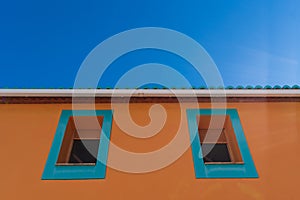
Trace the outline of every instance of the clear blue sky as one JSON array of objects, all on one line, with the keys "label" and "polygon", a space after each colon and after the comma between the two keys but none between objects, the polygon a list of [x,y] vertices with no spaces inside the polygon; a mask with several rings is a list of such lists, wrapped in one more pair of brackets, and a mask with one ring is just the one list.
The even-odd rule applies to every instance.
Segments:
[{"label": "clear blue sky", "polygon": [[[0,11],[0,88],[69,88],[73,86],[77,71],[84,59],[92,49],[102,41],[115,34],[129,29],[141,27],[163,27],[179,31],[191,37],[200,43],[207,51],[216,63],[223,78],[225,86],[270,85],[300,85],[300,1],[296,0],[194,0],[187,1],[177,0],[154,0],[148,1],[134,0],[84,1],[69,1],[53,0],[49,1],[17,0],[1,1]],[[189,70],[188,64],[181,60],[165,52],[159,55],[154,51],[150,51],[145,54],[138,52],[134,55],[128,55],[128,58],[123,57],[116,61],[114,68],[107,72],[112,79],[117,79],[121,72],[120,67],[126,65],[128,69],[136,65],[151,62],[159,62],[171,65],[173,62],[175,68],[183,70],[189,76],[193,77],[193,70]],[[107,78],[106,83],[114,86],[115,81]]]}]

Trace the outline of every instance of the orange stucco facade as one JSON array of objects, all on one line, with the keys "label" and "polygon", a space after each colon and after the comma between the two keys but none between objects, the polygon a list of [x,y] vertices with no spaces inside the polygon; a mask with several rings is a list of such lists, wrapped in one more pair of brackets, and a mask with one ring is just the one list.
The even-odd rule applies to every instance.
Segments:
[{"label": "orange stucco facade", "polygon": [[[181,108],[178,103],[165,103],[161,104],[165,109],[167,115],[166,122],[163,127],[157,134],[143,139],[128,135],[114,120],[112,124],[111,137],[111,143],[118,147],[130,152],[141,153],[151,152],[162,148],[176,138],[169,150],[180,155],[173,163],[153,172],[135,174],[120,171],[112,166],[121,166],[125,169],[130,169],[144,165],[151,166],[151,160],[146,163],[138,163],[117,153],[114,146],[110,145],[108,157],[108,165],[105,179],[87,180],[41,180],[41,178],[61,113],[62,109],[72,109],[72,104],[0,104],[0,131],[1,135],[0,144],[1,149],[0,192],[0,199],[42,199],[46,200],[65,199],[170,199],[299,199],[300,195],[299,185],[300,175],[300,102],[259,102],[255,103],[228,103],[226,108],[237,108],[251,154],[260,178],[248,179],[196,179],[195,175],[191,148],[187,145],[190,141],[185,109],[194,107],[188,103],[181,104]],[[149,110],[151,103],[132,103],[129,107],[132,119],[140,126],[144,126],[150,123]],[[111,104],[97,104],[95,109],[111,109]],[[116,116],[122,112],[122,103],[113,108]],[[188,147],[182,153],[178,153],[178,145]],[[199,108],[209,108],[209,103],[200,103]],[[80,105],[81,109],[87,109],[86,105]]]}]

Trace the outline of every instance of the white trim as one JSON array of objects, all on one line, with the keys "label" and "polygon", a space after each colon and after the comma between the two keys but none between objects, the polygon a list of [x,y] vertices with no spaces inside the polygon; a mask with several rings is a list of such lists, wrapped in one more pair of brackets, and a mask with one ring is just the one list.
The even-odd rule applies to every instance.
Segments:
[{"label": "white trim", "polygon": [[229,89],[225,90],[219,89],[201,89],[197,90],[189,89],[138,89],[75,89],[0,89],[0,96],[11,97],[72,97],[73,92],[76,96],[85,97],[112,97],[110,96],[117,97],[196,97],[224,97],[225,95],[228,97],[300,97],[300,89]]}]

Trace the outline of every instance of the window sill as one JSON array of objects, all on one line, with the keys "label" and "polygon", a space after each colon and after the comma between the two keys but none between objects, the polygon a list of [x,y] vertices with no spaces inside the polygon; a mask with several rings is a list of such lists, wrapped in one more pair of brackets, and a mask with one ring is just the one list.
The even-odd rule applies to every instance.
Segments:
[{"label": "window sill", "polygon": [[238,165],[242,165],[245,163],[243,162],[206,162],[203,164],[208,165],[215,165],[220,164],[224,165],[222,164],[229,165],[233,165],[231,164]]},{"label": "window sill", "polygon": [[56,166],[94,166],[97,164],[95,163],[56,163]]}]

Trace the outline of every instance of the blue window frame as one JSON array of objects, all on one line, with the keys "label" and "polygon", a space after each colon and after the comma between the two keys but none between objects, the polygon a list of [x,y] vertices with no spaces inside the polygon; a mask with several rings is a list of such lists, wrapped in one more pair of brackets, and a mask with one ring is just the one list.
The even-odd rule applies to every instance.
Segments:
[{"label": "blue window frame", "polygon": [[[104,179],[106,174],[106,165],[107,161],[111,130],[113,113],[112,110],[63,110],[60,118],[59,122],[48,158],[46,163],[42,177],[43,180],[48,180],[55,179],[53,180],[66,179]],[[68,121],[71,116],[103,116],[103,121],[101,130],[100,141],[98,150],[97,159],[95,165],[68,166],[69,165],[62,166],[56,164],[59,154],[63,140]]]},{"label": "blue window frame", "polygon": [[[252,159],[242,127],[240,121],[237,110],[235,109],[187,109],[187,114],[188,124],[194,165],[195,174],[196,178],[258,178],[258,176],[254,163]],[[197,116],[200,116],[201,121],[201,115],[228,115],[230,118],[237,142],[243,161],[243,163],[233,164],[205,164],[203,159],[202,150],[200,145],[200,141],[198,127]]]}]

